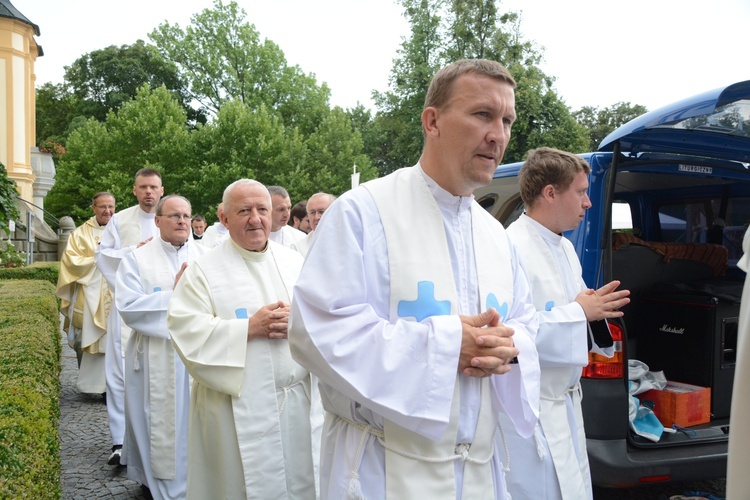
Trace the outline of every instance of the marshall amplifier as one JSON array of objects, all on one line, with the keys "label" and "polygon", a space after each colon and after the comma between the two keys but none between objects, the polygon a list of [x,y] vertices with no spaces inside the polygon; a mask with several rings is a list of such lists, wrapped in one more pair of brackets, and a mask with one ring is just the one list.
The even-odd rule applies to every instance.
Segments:
[{"label": "marshall amplifier", "polygon": [[653,288],[638,296],[639,304],[637,358],[646,363],[652,371],[663,371],[668,380],[711,388],[711,412],[713,418],[729,418],[736,357],[738,316],[742,285],[741,281],[713,281],[674,283]]}]

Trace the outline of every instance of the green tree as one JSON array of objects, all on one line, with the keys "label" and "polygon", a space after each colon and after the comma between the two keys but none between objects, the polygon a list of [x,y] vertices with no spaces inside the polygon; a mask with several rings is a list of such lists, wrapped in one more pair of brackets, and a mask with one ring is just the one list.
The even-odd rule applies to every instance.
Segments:
[{"label": "green tree", "polygon": [[374,148],[368,151],[381,175],[389,173],[399,168],[415,164],[421,153],[423,142],[421,122],[421,114],[427,89],[431,78],[441,65],[443,41],[440,32],[441,22],[439,4],[436,0],[401,0],[404,9],[404,14],[411,26],[411,37],[404,40],[398,52],[399,56],[395,61],[389,79],[391,90],[382,93],[374,92],[373,97],[378,111],[374,126],[379,142]]},{"label": "green tree", "polygon": [[206,122],[205,111],[193,109],[188,101],[175,64],[163,58],[155,47],[138,40],[133,45],[111,46],[82,55],[66,68],[63,84],[46,83],[36,90],[37,141],[39,145],[46,141],[53,141],[63,144],[74,128],[87,119],[92,117],[99,121],[104,121],[109,111],[116,110],[135,97],[139,88],[146,83],[152,88],[165,86],[187,113],[189,123]]},{"label": "green tree", "polygon": [[598,149],[601,142],[607,135],[622,125],[648,111],[644,105],[633,105],[629,102],[619,102],[608,107],[601,109],[591,106],[586,106],[576,111],[573,115],[577,121],[587,129],[589,140],[588,150],[595,151]]},{"label": "green tree", "polygon": [[163,86],[153,90],[145,85],[137,91],[136,98],[124,104],[119,110],[110,112],[103,123],[92,118],[77,127],[70,135],[67,142],[67,152],[56,167],[56,183],[45,200],[45,208],[57,216],[70,215],[79,223],[90,216],[90,199],[97,192],[106,190],[115,194],[119,211],[136,203],[132,195],[133,178],[136,171],[144,167],[155,168],[162,173],[166,193],[180,191],[184,181],[190,177],[191,169],[189,149],[189,132],[186,123],[186,113],[171,93]]},{"label": "green tree", "polygon": [[391,73],[390,90],[374,97],[379,112],[374,121],[380,143],[370,151],[381,173],[387,173],[396,168],[415,163],[421,151],[422,141],[420,117],[429,81],[438,68],[461,58],[486,58],[501,62],[510,70],[517,82],[516,97],[517,121],[504,158],[506,162],[521,160],[529,149],[544,145],[576,152],[583,152],[587,143],[585,131],[575,120],[553,88],[554,79],[544,74],[538,66],[542,55],[532,42],[524,40],[520,30],[520,17],[515,13],[499,13],[497,0],[400,0],[411,25],[411,36],[405,39]]},{"label": "green tree", "polygon": [[289,66],[281,49],[269,39],[261,42],[259,34],[253,25],[245,22],[246,14],[234,0],[225,5],[221,0],[215,0],[213,7],[192,16],[190,25],[183,29],[177,24],[162,23],[149,35],[164,56],[178,65],[180,73],[188,83],[190,98],[199,102],[215,115],[224,103],[236,100],[255,110],[263,106],[280,114],[287,128],[297,126],[303,134],[311,132],[327,112],[330,91],[326,85],[319,86],[313,76],[304,74],[298,66]]},{"label": "green tree", "polygon": [[16,182],[7,175],[7,171],[5,165],[0,162],[0,232],[5,234],[6,238],[10,234],[9,221],[20,219],[20,213],[16,205],[15,199],[18,194]]},{"label": "green tree", "polygon": [[36,90],[36,133],[37,145],[41,144],[46,141],[53,141],[64,144],[68,133],[69,126],[76,113],[77,100],[63,84],[46,83]]},{"label": "green tree", "polygon": [[280,173],[302,162],[305,156],[305,144],[297,132],[288,133],[279,117],[262,105],[255,112],[239,101],[232,101],[224,104],[214,120],[194,131],[191,135],[192,156],[197,160],[197,168],[192,175],[193,179],[186,183],[186,194],[193,204],[197,213],[212,214],[220,201],[225,187],[239,178],[253,178],[267,185],[276,184]]},{"label": "green tree", "polygon": [[147,45],[143,40],[137,40],[133,45],[111,46],[85,54],[77,59],[71,66],[66,67],[65,80],[72,93],[78,100],[77,113],[103,122],[110,110],[116,110],[136,96],[138,89],[147,84],[152,88],[165,86],[194,119],[198,117],[195,111],[185,106],[187,101],[184,91],[184,85],[178,74],[176,65],[163,57],[154,45]]},{"label": "green tree", "polygon": [[353,128],[349,115],[337,106],[327,115],[317,129],[305,141],[307,153],[305,161],[299,168],[301,175],[282,175],[288,178],[284,184],[292,187],[291,191],[297,199],[306,198],[316,192],[326,192],[338,195],[350,189],[354,164],[360,174],[360,183],[377,177],[377,172],[369,158],[365,155],[361,134]]}]

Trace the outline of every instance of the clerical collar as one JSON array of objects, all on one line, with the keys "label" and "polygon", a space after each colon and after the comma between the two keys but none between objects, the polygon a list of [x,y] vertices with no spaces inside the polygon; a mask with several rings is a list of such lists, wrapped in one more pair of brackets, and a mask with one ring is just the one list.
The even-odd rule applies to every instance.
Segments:
[{"label": "clerical collar", "polygon": [[179,253],[180,250],[187,247],[186,246],[187,242],[183,243],[182,245],[176,246],[171,243],[171,242],[163,240],[160,236],[158,238],[161,243],[162,246],[165,251],[170,251],[175,253]]},{"label": "clerical collar", "polygon": [[269,253],[268,251],[269,247],[269,242],[267,241],[264,249],[260,251],[252,251],[245,249],[238,245],[235,241],[230,239],[231,243],[245,261],[253,262],[257,262],[261,261],[265,259]]},{"label": "clerical collar", "polygon": [[473,194],[468,196],[457,196],[452,194],[437,184],[423,169],[419,163],[417,167],[423,176],[430,191],[438,204],[447,207],[454,207],[457,203],[459,211],[469,208],[474,198]]},{"label": "clerical collar", "polygon": [[525,213],[520,216],[527,219],[537,230],[542,238],[552,244],[558,245],[562,242],[563,235],[556,233],[552,231],[542,224],[531,217]]}]

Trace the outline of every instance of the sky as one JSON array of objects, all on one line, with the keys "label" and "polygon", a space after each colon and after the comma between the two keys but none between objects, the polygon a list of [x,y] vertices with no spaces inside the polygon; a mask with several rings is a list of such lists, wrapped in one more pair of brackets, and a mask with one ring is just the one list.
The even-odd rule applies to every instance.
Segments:
[{"label": "sky", "polygon": [[[556,78],[555,90],[573,111],[585,106],[607,107],[619,102],[644,105],[651,110],[699,93],[750,78],[750,58],[743,53],[748,41],[747,27],[750,22],[750,0],[632,0],[625,2],[602,0],[502,0],[499,9],[522,14],[521,31],[525,39],[534,42],[543,52],[542,70]],[[350,108],[360,103],[374,110],[372,91],[387,91],[392,62],[410,29],[396,0],[237,0],[262,37],[272,40],[284,51],[287,61],[329,85],[332,105]],[[164,21],[186,27],[192,15],[214,5],[212,0],[129,0],[123,3],[112,0],[9,0],[21,13],[40,27],[41,35],[35,38],[45,51],[35,64],[37,84],[63,82],[64,68],[86,53],[112,45],[133,44],[138,38],[148,42],[148,33]]]}]

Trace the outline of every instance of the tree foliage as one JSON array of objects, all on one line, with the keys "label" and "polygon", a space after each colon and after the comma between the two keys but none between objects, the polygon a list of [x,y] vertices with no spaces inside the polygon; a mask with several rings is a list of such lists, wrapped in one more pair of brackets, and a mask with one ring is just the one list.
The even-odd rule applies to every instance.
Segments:
[{"label": "tree foliage", "polygon": [[313,76],[304,74],[298,66],[289,66],[281,49],[270,40],[261,41],[259,33],[253,25],[245,21],[246,13],[234,0],[225,5],[221,0],[215,0],[212,7],[192,16],[190,25],[183,29],[177,24],[162,23],[149,36],[164,56],[178,65],[180,73],[187,82],[190,96],[216,115],[225,103],[237,100],[255,111],[262,106],[279,113],[286,127],[296,126],[304,133],[311,132],[328,110],[330,91],[326,85],[319,86]]},{"label": "tree foliage", "polygon": [[573,115],[577,121],[587,129],[589,136],[589,151],[596,151],[604,138],[610,133],[622,125],[646,112],[647,108],[642,105],[633,105],[629,102],[619,102],[611,106],[600,109],[598,107],[586,106],[575,112]]},{"label": "tree foliage", "polygon": [[145,85],[137,91],[136,98],[126,103],[117,111],[110,112],[102,123],[92,117],[74,130],[67,140],[67,152],[61,159],[56,169],[56,183],[45,199],[45,208],[58,215],[70,215],[79,223],[91,216],[90,201],[93,195],[100,191],[110,191],[116,198],[119,210],[135,204],[132,192],[134,174],[141,168],[150,167],[161,171],[167,192],[176,191],[187,171],[189,137],[185,111],[170,92],[163,86],[153,90]]},{"label": "tree foliage", "polygon": [[538,66],[542,56],[533,43],[524,40],[521,34],[519,16],[514,13],[499,13],[497,0],[400,0],[411,27],[411,36],[404,40],[390,77],[391,90],[374,94],[378,112],[374,127],[381,142],[370,151],[381,173],[387,173],[397,168],[415,163],[418,158],[423,144],[420,117],[430,79],[440,67],[462,58],[486,58],[501,62],[510,70],[517,82],[516,99],[517,121],[514,127],[511,141],[505,153],[505,161],[520,161],[529,149],[544,145],[576,152],[583,152],[587,143],[585,131],[572,117],[570,112],[553,88],[554,79],[544,74]]},{"label": "tree foliage", "polygon": [[187,114],[187,120],[191,123],[206,121],[204,111],[192,109],[184,91],[185,86],[180,79],[175,64],[161,56],[154,46],[145,44],[141,39],[131,45],[111,46],[82,55],[66,68],[63,84],[45,84],[37,90],[36,112],[38,145],[48,140],[63,143],[74,129],[90,117],[103,122],[110,111],[116,110],[135,97],[139,88],[146,83],[153,89],[163,86],[176,98]]},{"label": "tree foliage", "polygon": [[4,164],[0,163],[0,233],[4,233],[7,237],[10,233],[9,222],[14,221],[19,219],[20,213],[15,203],[15,199],[18,194],[16,182],[7,175],[7,171]]}]

